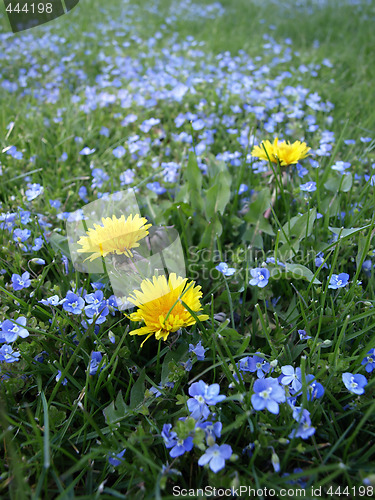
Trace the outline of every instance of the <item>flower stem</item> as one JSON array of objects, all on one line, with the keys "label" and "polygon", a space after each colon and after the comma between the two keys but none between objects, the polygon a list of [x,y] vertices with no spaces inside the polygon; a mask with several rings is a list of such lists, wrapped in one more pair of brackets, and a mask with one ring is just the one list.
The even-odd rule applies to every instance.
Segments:
[{"label": "flower stem", "polygon": [[160,369],[160,357],[161,343],[161,339],[159,339],[158,343],[157,360],[156,369],[156,373],[159,373]]}]

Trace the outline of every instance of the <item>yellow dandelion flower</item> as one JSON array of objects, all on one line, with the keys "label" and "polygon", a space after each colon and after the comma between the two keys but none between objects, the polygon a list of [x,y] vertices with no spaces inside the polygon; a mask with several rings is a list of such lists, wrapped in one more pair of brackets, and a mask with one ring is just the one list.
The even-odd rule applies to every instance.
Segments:
[{"label": "yellow dandelion flower", "polygon": [[259,146],[255,146],[252,151],[252,156],[275,163],[279,160],[281,166],[287,166],[296,163],[307,156],[311,148],[307,146],[305,142],[296,141],[292,144],[289,142],[283,141],[279,142],[277,137],[276,137],[273,144],[268,140],[263,141]]},{"label": "yellow dandelion flower", "polygon": [[147,219],[137,214],[135,216],[129,215],[126,220],[124,214],[119,218],[114,216],[101,219],[101,225],[94,223],[94,228],[90,228],[86,233],[87,236],[82,236],[77,243],[83,247],[77,250],[80,253],[91,253],[92,255],[86,259],[92,261],[97,258],[102,256],[104,257],[110,254],[124,255],[128,257],[134,257],[130,249],[139,247],[138,241],[146,237],[149,233],[147,229],[152,225],[147,223]]},{"label": "yellow dandelion flower", "polygon": [[[157,277],[155,275],[152,280],[146,279],[142,281],[141,286],[142,291],[134,290],[128,300],[139,308],[127,317],[133,321],[143,321],[146,325],[129,333],[132,335],[147,335],[146,339],[142,342],[141,347],[148,338],[154,335],[157,340],[162,338],[165,342],[171,332],[175,332],[181,328],[193,325],[197,322],[187,309],[183,306],[182,301],[194,312],[198,313],[201,308],[200,299],[202,296],[201,287],[195,285],[194,281],[188,282],[187,278],[178,277],[175,273],[171,273],[167,282],[165,275]],[[197,317],[202,321],[207,320],[209,316],[202,314]]]},{"label": "yellow dandelion flower", "polygon": [[[267,156],[268,153],[268,155],[270,160],[276,163],[277,161],[275,160],[274,151],[274,147],[272,143],[268,140],[266,140],[261,142],[259,146],[254,146],[251,155],[260,159],[267,161],[269,161]],[[277,139],[275,139],[275,143],[277,144]],[[266,149],[267,153],[265,152],[264,148]]]}]

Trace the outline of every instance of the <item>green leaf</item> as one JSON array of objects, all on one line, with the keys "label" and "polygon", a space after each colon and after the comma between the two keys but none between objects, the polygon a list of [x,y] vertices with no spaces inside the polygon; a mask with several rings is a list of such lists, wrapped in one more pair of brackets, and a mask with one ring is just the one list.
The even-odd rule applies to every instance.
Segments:
[{"label": "green leaf", "polygon": [[284,261],[291,259],[293,259],[296,254],[298,253],[300,246],[300,240],[296,239],[297,240],[293,241],[291,245],[287,244],[283,244],[278,250],[278,254],[281,260]]},{"label": "green leaf", "polygon": [[[309,282],[313,281],[314,274],[311,270],[304,266],[300,264],[292,264],[289,263],[285,264],[285,272],[288,276],[288,274],[292,274],[293,278],[298,279],[305,279]],[[321,283],[316,277],[313,282],[313,284],[321,284]]]},{"label": "green leaf", "polygon": [[48,238],[48,240],[53,249],[60,252],[71,260],[71,258],[68,241],[67,237],[54,232],[52,232],[52,233]]},{"label": "green leaf", "polygon": [[[177,201],[171,204],[170,200],[162,200],[162,203],[160,203],[160,207],[158,204],[158,213],[155,219],[156,224],[161,225],[167,225],[169,219],[173,214],[174,216],[179,209],[186,217],[191,217],[194,212],[191,206],[183,201]],[[187,186],[182,186],[185,188]]]},{"label": "green leaf", "polygon": [[187,167],[185,171],[184,176],[187,182],[190,201],[191,206],[195,209],[200,211],[203,209],[202,194],[202,174],[197,163],[196,157],[194,153],[190,151]]},{"label": "green leaf", "polygon": [[185,176],[191,190],[195,190],[200,192],[202,188],[202,174],[197,163],[196,157],[194,153],[190,152],[186,171]]},{"label": "green leaf", "polygon": [[225,328],[221,330],[220,331],[220,335],[224,337],[226,340],[232,342],[230,341],[242,340],[243,336],[238,333],[235,329],[231,328]]},{"label": "green leaf", "polygon": [[347,192],[352,188],[353,178],[351,172],[347,175],[343,175],[336,173],[332,173],[328,179],[324,186],[327,190],[336,193],[340,191],[343,192]]},{"label": "green leaf", "polygon": [[292,323],[296,321],[299,316],[299,312],[297,307],[296,306],[296,297],[294,294],[291,300],[287,311],[285,314],[281,312],[278,313],[280,317],[289,323]]},{"label": "green leaf", "polygon": [[275,234],[271,225],[265,218],[263,218],[258,221],[257,226],[256,226],[258,230],[263,232],[272,236],[276,235]]},{"label": "green leaf", "polygon": [[263,217],[264,212],[270,207],[271,199],[271,194],[269,188],[265,188],[258,192],[256,198],[253,202],[249,204],[249,209],[244,218],[248,223],[255,224],[259,221],[259,219]]},{"label": "green leaf", "polygon": [[262,235],[258,232],[256,227],[252,226],[250,226],[243,233],[241,238],[243,242],[251,242],[252,247],[257,248],[263,249],[263,240]]},{"label": "green leaf", "polygon": [[341,175],[339,176],[336,174],[332,173],[326,182],[325,181],[324,187],[329,191],[334,192],[338,192],[341,181]]},{"label": "green leaf", "polygon": [[209,220],[218,212],[223,215],[225,209],[230,200],[231,190],[230,192],[231,181],[231,177],[229,172],[220,171],[214,179],[213,184],[206,192],[206,215]]},{"label": "green leaf", "polygon": [[217,216],[218,215],[214,215],[211,221],[209,221],[203,234],[199,245],[199,249],[206,248],[211,248],[213,242],[216,237],[220,237],[222,233],[222,225]]},{"label": "green leaf", "polygon": [[356,263],[357,269],[359,266],[366,246],[366,242],[367,238],[365,236],[361,235],[359,236],[358,245],[358,252],[356,258]]},{"label": "green leaf", "polygon": [[328,196],[322,200],[321,212],[324,214],[328,215],[330,217],[336,217],[338,212],[340,211],[340,200],[336,193],[332,198],[332,196]]},{"label": "green leaf", "polygon": [[169,350],[165,356],[163,361],[161,379],[161,384],[163,387],[168,380],[168,376],[170,372],[169,365],[172,361],[176,363],[184,358],[188,353],[188,345],[184,343],[179,346],[177,350]]},{"label": "green leaf", "polygon": [[237,354],[242,354],[247,348],[251,340],[251,336],[252,335],[248,334],[244,337],[242,335],[243,340],[242,344],[237,350]]},{"label": "green leaf", "polygon": [[348,173],[350,174],[344,175],[343,181],[341,185],[340,191],[345,192],[351,191],[349,190],[351,189],[353,182],[353,178],[352,173]]},{"label": "green leaf", "polygon": [[342,228],[334,227],[330,227],[330,226],[327,228],[335,234],[339,235],[339,239],[342,239],[348,237],[361,231],[367,229],[372,225],[370,224],[367,225],[359,228],[348,228],[348,229],[341,227]]},{"label": "green leaf", "polygon": [[270,207],[271,201],[271,194],[268,188],[264,188],[258,193],[256,198],[254,202],[250,203],[248,211],[244,217],[245,221],[251,224],[256,225],[257,229],[266,233],[272,236],[274,232],[271,225],[264,217],[264,212]]},{"label": "green leaf", "polygon": [[187,203],[189,199],[189,191],[188,193],[189,188],[188,184],[183,184],[185,185],[179,186],[178,191],[176,195],[175,200],[178,203]]},{"label": "green leaf", "polygon": [[117,395],[116,400],[106,407],[103,411],[106,423],[109,425],[114,424],[125,418],[129,410],[128,406],[124,402],[121,390]]},{"label": "green leaf", "polygon": [[[316,219],[316,215],[317,211],[314,207],[304,214],[296,216],[291,218],[290,221],[283,226],[283,231],[280,231],[280,242],[286,244],[288,239],[292,245],[295,240],[300,241],[312,233],[314,223]],[[288,238],[284,235],[286,234]]]},{"label": "green leaf", "polygon": [[289,349],[291,357],[292,362],[296,360],[307,346],[306,342],[305,344],[293,345],[289,345]]},{"label": "green leaf", "polygon": [[55,406],[51,405],[49,408],[49,414],[50,424],[52,428],[54,428],[62,424],[66,418],[66,412],[62,410],[58,410]]},{"label": "green leaf", "polygon": [[185,405],[188,399],[188,396],[184,395],[177,394],[179,395],[176,396],[177,402],[176,400],[176,405]]},{"label": "green leaf", "polygon": [[145,369],[142,369],[142,370],[138,378],[134,384],[131,391],[130,396],[130,403],[129,408],[132,409],[136,408],[139,405],[143,403],[144,399],[145,387],[144,383],[145,377]]},{"label": "green leaf", "polygon": [[223,161],[219,160],[218,161],[214,155],[210,154],[209,157],[207,165],[207,173],[210,179],[212,179],[216,177],[216,175],[223,171],[224,172],[228,170],[226,163]]}]

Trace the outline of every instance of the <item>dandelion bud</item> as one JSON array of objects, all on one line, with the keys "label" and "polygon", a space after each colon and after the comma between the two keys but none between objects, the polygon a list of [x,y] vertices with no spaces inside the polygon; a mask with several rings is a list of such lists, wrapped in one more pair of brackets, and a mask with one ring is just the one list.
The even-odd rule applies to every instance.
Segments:
[{"label": "dandelion bud", "polygon": [[271,460],[273,467],[276,473],[280,471],[280,461],[278,456],[274,451],[272,454]]},{"label": "dandelion bud", "polygon": [[214,445],[215,443],[215,437],[213,435],[209,435],[207,438],[207,445],[210,447]]},{"label": "dandelion bud", "polygon": [[40,258],[34,258],[29,261],[32,263],[34,263],[40,265],[44,265],[46,263],[45,260],[44,260]]}]

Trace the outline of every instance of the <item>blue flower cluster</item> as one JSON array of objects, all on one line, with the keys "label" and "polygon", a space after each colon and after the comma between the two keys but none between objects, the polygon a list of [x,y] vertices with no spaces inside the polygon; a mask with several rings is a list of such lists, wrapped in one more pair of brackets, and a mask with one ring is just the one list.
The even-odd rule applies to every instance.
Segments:
[{"label": "blue flower cluster", "polygon": [[[305,131],[317,133],[320,145],[315,152],[317,157],[330,155],[336,139],[332,131],[319,129],[317,115],[325,112],[327,125],[332,122],[331,112],[334,104],[325,101],[315,92],[295,83],[306,71],[314,80],[333,66],[327,58],[320,64],[294,66],[294,53],[289,40],[279,43],[268,33],[264,34],[264,56],[253,58],[242,49],[234,58],[230,53],[208,54],[204,49],[205,43],[190,36],[180,42],[169,34],[176,19],[208,19],[223,15],[226,10],[217,1],[204,6],[188,0],[182,0],[177,7],[172,4],[159,31],[144,39],[134,33],[130,27],[108,16],[100,28],[102,35],[98,43],[104,51],[108,38],[123,48],[123,54],[103,54],[103,64],[97,67],[95,81],[77,59],[65,55],[66,39],[52,32],[50,27],[46,25],[41,38],[27,38],[28,72],[25,76],[22,62],[17,65],[11,82],[5,75],[0,76],[0,86],[5,94],[22,97],[27,95],[31,103],[26,118],[33,118],[33,113],[39,114],[39,103],[57,104],[55,116],[43,117],[45,127],[59,126],[67,117],[68,110],[63,101],[64,91],[69,88],[71,101],[81,116],[95,120],[95,115],[99,110],[111,119],[99,126],[98,140],[76,136],[69,139],[69,154],[59,146],[57,162],[78,161],[91,167],[91,182],[87,185],[78,185],[79,197],[86,202],[93,195],[99,198],[107,195],[116,176],[120,185],[132,186],[137,185],[147,163],[155,172],[155,178],[146,183],[147,188],[157,196],[161,196],[172,188],[190,151],[196,152],[200,169],[206,171],[204,156],[215,150],[216,159],[237,167],[245,162],[256,174],[268,169],[264,161],[255,162],[248,150],[259,138],[247,123],[244,127],[240,119],[244,115],[254,117],[268,134],[274,134],[282,128],[286,134],[293,134],[296,121],[301,124],[300,135]],[[27,175],[25,197],[27,203],[36,203],[46,194],[46,188]],[[27,159],[27,149],[10,144],[5,149],[8,162],[35,162],[38,155]],[[5,39],[0,39],[0,47],[6,59],[20,61],[23,51]],[[104,151],[109,154],[119,168],[126,162],[127,170],[109,174],[98,165]],[[198,88],[214,88],[222,103],[230,101],[229,111],[222,105],[214,111],[209,99],[205,99]],[[165,105],[173,111],[171,118],[174,128],[170,134],[161,111]],[[219,126],[231,137],[230,146],[217,148],[221,135],[217,133]],[[177,148],[184,151],[177,161],[171,161],[172,151]],[[314,191],[314,181],[302,185],[301,190]],[[242,183],[239,187],[239,196],[247,192],[249,187]],[[64,221],[70,217],[69,211],[56,215]],[[308,173],[306,168],[299,166],[298,174],[302,177]],[[38,63],[41,43],[43,47],[43,64]],[[48,72],[49,61],[61,61]],[[119,142],[114,130],[124,130]],[[54,200],[52,207],[57,209],[61,200]],[[161,52],[158,42],[161,38],[165,46]],[[270,72],[279,75],[270,82]],[[9,122],[7,128],[13,127],[15,123]],[[42,77],[44,86],[39,85]]]},{"label": "blue flower cluster", "polygon": [[19,351],[14,351],[12,346],[8,345],[16,341],[19,337],[23,339],[29,336],[29,332],[26,328],[26,319],[24,316],[20,316],[16,319],[6,320],[0,324],[0,343],[5,344],[0,347],[0,362],[13,363],[19,360],[21,355]]},{"label": "blue flower cluster", "polygon": [[230,459],[232,455],[232,450],[231,446],[226,444],[218,445],[215,440],[221,437],[222,423],[218,421],[207,420],[211,413],[210,407],[214,406],[219,403],[225,400],[226,396],[220,394],[220,388],[219,384],[208,385],[201,380],[192,384],[189,389],[189,395],[191,396],[187,401],[187,405],[190,412],[190,418],[195,420],[195,426],[191,435],[179,437],[177,431],[172,429],[172,424],[164,424],[163,429],[161,434],[165,444],[166,448],[170,449],[170,456],[174,458],[178,457],[192,450],[194,445],[194,434],[199,430],[204,430],[207,447],[204,454],[199,458],[198,463],[201,466],[208,465],[211,470],[215,473],[224,468],[226,460]]},{"label": "blue flower cluster", "polygon": [[[299,425],[298,429],[293,430],[290,437],[301,437],[305,439],[312,435],[316,431],[311,425],[310,412],[301,406],[296,406],[298,399],[303,393],[302,373],[299,367],[295,368],[290,365],[285,365],[281,367],[281,375],[276,378],[265,376],[272,373],[277,363],[273,362],[269,362],[259,353],[253,356],[246,356],[239,361],[236,366],[243,380],[246,373],[254,373],[257,377],[253,385],[253,393],[251,397],[251,402],[255,411],[261,411],[265,409],[276,415],[280,412],[279,404],[287,402],[293,411],[292,415]],[[306,384],[306,397],[308,401],[320,398],[324,395],[324,388],[315,378],[313,374],[306,374],[305,378]],[[300,330],[300,335],[306,334],[305,330]],[[234,378],[238,381],[237,373],[233,373]]]},{"label": "blue flower cluster", "polygon": [[[11,238],[14,244],[25,253],[30,253],[37,252],[44,246],[44,239],[46,236],[46,232],[51,225],[46,219],[46,216],[39,213],[36,214],[30,210],[19,209],[17,211],[13,212],[0,213],[0,230],[6,230],[11,234]],[[43,236],[32,234],[35,227],[33,224],[35,219],[36,219],[38,226],[43,230]],[[37,197],[42,193],[42,187],[38,184],[33,184],[33,189],[32,194],[36,194],[36,188],[38,191]],[[29,193],[30,202],[33,198],[27,189],[26,193]]]},{"label": "blue flower cluster", "polygon": [[[89,324],[95,323],[97,325],[104,323],[110,311],[113,313],[117,310],[117,303],[116,298],[113,294],[109,299],[105,299],[102,290],[98,289],[91,293],[81,288],[81,289],[76,292],[69,290],[64,298],[60,300],[60,298],[56,295],[38,301],[44,305],[53,306],[61,305],[62,303],[63,310],[74,315],[81,315],[84,311],[86,318],[82,322],[82,324],[85,328]],[[92,283],[93,288],[98,288],[102,286],[100,283]]]}]

